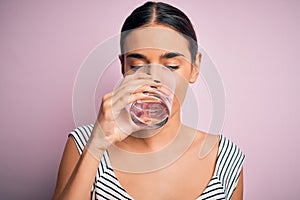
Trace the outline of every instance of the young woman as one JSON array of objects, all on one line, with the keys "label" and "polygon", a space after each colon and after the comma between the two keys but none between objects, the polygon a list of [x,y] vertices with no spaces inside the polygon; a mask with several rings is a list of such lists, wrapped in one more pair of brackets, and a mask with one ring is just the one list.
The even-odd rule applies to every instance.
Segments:
[{"label": "young woman", "polygon": [[[70,133],[61,162],[55,191],[53,199],[75,200],[94,199],[158,199],[226,199],[239,200],[243,199],[243,173],[242,166],[244,159],[244,155],[237,146],[222,135],[212,135],[186,126],[181,123],[181,107],[188,85],[197,80],[201,58],[201,54],[197,52],[197,38],[191,22],[183,12],[170,5],[162,3],[147,2],[133,11],[122,27],[120,60],[124,77],[123,81],[117,89],[103,97],[97,120],[94,125],[79,127]],[[166,124],[160,128],[153,130],[146,130],[134,124],[125,106],[137,100],[145,98],[145,87],[148,91],[160,87],[161,83],[153,81],[149,75],[138,73],[128,73],[138,67],[151,64],[160,64],[170,69],[176,78],[176,87],[170,115]]]}]

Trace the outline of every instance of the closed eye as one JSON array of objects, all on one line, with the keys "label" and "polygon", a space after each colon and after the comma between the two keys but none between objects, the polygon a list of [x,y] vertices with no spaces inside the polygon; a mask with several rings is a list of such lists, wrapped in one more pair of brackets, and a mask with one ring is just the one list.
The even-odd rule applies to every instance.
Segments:
[{"label": "closed eye", "polygon": [[142,65],[138,66],[131,65],[130,68],[131,70],[136,71],[140,68],[142,67]]},{"label": "closed eye", "polygon": [[178,66],[165,66],[172,71],[174,71],[178,69],[180,67]]}]

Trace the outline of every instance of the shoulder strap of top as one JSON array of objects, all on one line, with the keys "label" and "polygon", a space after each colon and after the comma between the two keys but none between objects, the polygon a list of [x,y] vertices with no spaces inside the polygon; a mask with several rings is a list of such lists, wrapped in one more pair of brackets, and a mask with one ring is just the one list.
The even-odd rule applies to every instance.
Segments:
[{"label": "shoulder strap of top", "polygon": [[220,140],[217,160],[215,174],[218,177],[225,189],[227,198],[229,198],[230,199],[237,185],[240,174],[244,160],[245,156],[243,152],[232,142],[222,135],[220,135]]},{"label": "shoulder strap of top", "polygon": [[[73,138],[74,141],[80,154],[81,155],[84,149],[91,134],[93,128],[93,124],[89,124],[89,125],[82,126],[75,129],[70,132],[68,136]],[[99,165],[99,173],[103,174],[106,170],[110,168],[109,158],[108,153],[109,152],[105,151]]]},{"label": "shoulder strap of top", "polygon": [[78,150],[81,155],[83,151],[83,150],[86,145],[88,140],[91,135],[92,130],[93,128],[93,124],[89,124],[91,125],[87,125],[79,127],[78,127],[70,132],[68,136],[72,136],[72,137],[76,144]]},{"label": "shoulder strap of top", "polygon": [[[68,136],[69,137],[71,136],[73,139],[80,154],[81,155],[86,145],[88,140],[91,135],[92,130],[94,125],[93,124],[89,124],[89,125],[82,126],[75,129],[70,132]],[[91,193],[92,191],[92,197],[94,197],[94,194],[93,194],[95,187],[95,185],[100,176],[106,172],[109,168],[109,157],[107,151],[105,151],[103,156],[99,164],[99,166],[95,177],[95,181],[92,187]]]}]

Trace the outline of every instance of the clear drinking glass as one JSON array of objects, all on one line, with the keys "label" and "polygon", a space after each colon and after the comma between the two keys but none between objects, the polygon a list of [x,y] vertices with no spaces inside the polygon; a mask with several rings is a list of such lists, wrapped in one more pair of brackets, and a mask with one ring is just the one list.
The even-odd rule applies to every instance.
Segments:
[{"label": "clear drinking glass", "polygon": [[175,77],[172,71],[166,67],[158,64],[152,65],[145,65],[139,68],[135,73],[145,73],[149,74],[154,82],[158,83],[162,86],[156,87],[151,86],[154,91],[143,91],[143,93],[147,95],[145,98],[137,100],[130,105],[129,110],[130,115],[133,122],[144,129],[156,129],[161,127],[166,124],[169,118],[171,111],[172,103],[176,84]]}]

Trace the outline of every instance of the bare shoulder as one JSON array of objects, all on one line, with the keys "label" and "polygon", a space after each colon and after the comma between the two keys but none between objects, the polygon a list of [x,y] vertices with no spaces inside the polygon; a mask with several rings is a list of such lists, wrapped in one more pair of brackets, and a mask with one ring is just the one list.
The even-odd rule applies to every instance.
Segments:
[{"label": "bare shoulder", "polygon": [[67,164],[68,165],[74,163],[76,164],[80,157],[80,154],[76,146],[75,142],[72,137],[73,136],[69,136],[66,143],[63,154],[62,159],[60,164],[60,168],[65,166],[63,165]]}]

